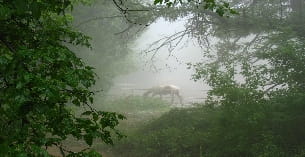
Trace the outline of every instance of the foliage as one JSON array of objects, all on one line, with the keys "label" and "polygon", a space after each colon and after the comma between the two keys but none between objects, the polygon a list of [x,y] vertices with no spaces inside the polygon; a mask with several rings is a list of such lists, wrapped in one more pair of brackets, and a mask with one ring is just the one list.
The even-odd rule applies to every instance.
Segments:
[{"label": "foliage", "polygon": [[287,97],[280,96],[276,97],[271,100],[265,100],[252,90],[234,87],[229,89],[223,89],[231,93],[224,99],[219,102],[211,99],[204,106],[186,109],[175,109],[165,114],[159,118],[137,129],[134,133],[114,147],[114,156],[131,157],[140,157],[144,156],[148,157],[161,156],[175,157],[204,156],[208,157],[237,156],[254,156],[275,157],[300,156],[303,152],[305,136],[303,134],[305,128],[302,124],[304,107],[304,94],[290,95]]},{"label": "foliage", "polygon": [[[79,32],[73,30],[71,23],[72,16],[66,13],[68,9],[73,9],[72,1],[67,0],[63,1],[59,0],[45,1],[37,0],[33,1],[21,0],[11,0],[9,1],[0,1],[1,14],[0,25],[1,30],[0,35],[0,69],[0,138],[1,156],[51,156],[45,148],[52,146],[57,146],[61,150],[62,154],[70,154],[67,156],[101,156],[91,151],[72,152],[63,148],[61,144],[63,140],[67,139],[68,135],[71,135],[79,140],[84,140],[90,147],[94,138],[99,138],[107,144],[112,144],[111,133],[113,131],[120,137],[122,136],[115,128],[118,124],[118,119],[125,119],[122,115],[110,112],[95,111],[90,104],[93,103],[93,93],[89,89],[95,82],[95,75],[91,67],[85,65],[66,45],[80,45],[90,47],[89,41],[90,37],[86,36]],[[81,117],[74,116],[66,106],[68,105],[82,106],[88,109]]]},{"label": "foliage", "polygon": [[187,1],[181,0],[154,0],[154,4],[164,4],[169,7],[171,6],[175,6],[178,4],[182,5],[185,4],[196,5],[197,8],[201,8],[215,12],[219,15],[222,16],[230,14],[237,14],[237,12],[229,6],[229,3],[224,1],[209,0],[188,0]]},{"label": "foliage", "polygon": [[209,112],[202,110],[197,109],[186,109],[182,110],[178,109],[174,109],[167,113],[163,115],[159,118],[145,125],[140,128],[127,138],[125,139],[119,144],[114,147],[115,155],[120,155],[124,157],[131,156],[136,157],[147,156],[145,157],[164,156],[169,156],[167,157],[176,156],[180,157],[193,156],[198,156],[202,142],[198,138],[204,136],[204,131],[210,123],[205,115]]}]

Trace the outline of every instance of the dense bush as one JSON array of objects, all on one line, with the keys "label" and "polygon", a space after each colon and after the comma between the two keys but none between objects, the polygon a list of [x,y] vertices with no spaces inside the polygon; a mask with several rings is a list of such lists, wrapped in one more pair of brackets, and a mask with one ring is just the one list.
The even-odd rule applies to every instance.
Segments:
[{"label": "dense bush", "polygon": [[258,157],[275,157],[300,156],[304,155],[305,137],[304,133],[305,129],[303,121],[305,117],[303,113],[305,104],[305,95],[300,93],[286,96],[280,95],[272,99],[263,101],[251,101],[251,92],[241,89],[236,89],[235,94],[239,94],[243,93],[245,99],[241,99],[238,95],[231,95],[232,99],[221,106],[215,106],[215,102],[211,102],[207,105],[200,107],[185,109],[174,109],[136,131],[132,136],[130,136],[115,148],[116,155],[126,157],[154,157],[158,156],[177,157],[191,157],[195,156],[216,157]]}]

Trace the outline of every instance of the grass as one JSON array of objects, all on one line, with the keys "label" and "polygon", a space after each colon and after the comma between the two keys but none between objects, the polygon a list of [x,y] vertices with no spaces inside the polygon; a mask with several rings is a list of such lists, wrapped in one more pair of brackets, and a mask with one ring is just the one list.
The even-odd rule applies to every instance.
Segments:
[{"label": "grass", "polygon": [[97,109],[105,111],[119,112],[122,113],[130,113],[149,112],[157,112],[168,111],[170,108],[170,104],[158,98],[149,97],[135,96],[126,96],[128,97],[124,97],[112,100],[107,100],[100,105],[101,106],[97,106]]},{"label": "grass", "polygon": [[[163,115],[171,110],[171,105],[166,101],[162,100],[158,98],[149,97],[135,96],[126,96],[128,97],[123,97],[115,99],[110,100],[106,100],[99,105],[94,107],[99,110],[114,112],[120,113],[124,115],[127,119],[120,122],[118,128],[123,134],[127,136],[127,137],[121,140],[115,140],[115,145],[118,145],[131,137],[135,131],[144,126],[157,119]],[[105,145],[102,141],[97,140],[93,146],[96,150],[105,154],[110,157],[112,156],[112,150],[113,150],[112,146]]]},{"label": "grass", "polygon": [[[134,96],[128,96],[109,100],[105,100],[99,103],[96,103],[94,107],[98,110],[113,112],[116,112],[124,115],[128,119],[120,121],[118,128],[121,132],[128,137],[121,140],[114,139],[115,145],[120,145],[133,136],[134,133],[139,129],[147,125],[161,117],[163,115],[169,112],[172,108],[171,104],[166,101],[162,100],[159,98],[150,97]],[[115,157],[112,155],[113,147],[105,144],[99,140],[95,140],[94,143],[93,148],[104,155],[108,157]],[[85,145],[82,143],[71,138],[69,138],[64,144],[69,148],[78,148],[83,149]],[[83,111],[75,108],[70,108],[74,113],[79,114]]]},{"label": "grass", "polygon": [[169,156],[185,157],[194,156],[200,156],[201,152],[201,147],[203,144],[201,138],[205,136],[205,130],[209,127],[208,116],[210,111],[208,107],[198,107],[191,108],[180,108],[173,109],[168,112],[164,113],[156,119],[150,121],[144,125],[138,127],[125,139],[116,144],[112,149],[108,149],[114,154],[110,157],[122,156],[120,157],[146,157]]}]

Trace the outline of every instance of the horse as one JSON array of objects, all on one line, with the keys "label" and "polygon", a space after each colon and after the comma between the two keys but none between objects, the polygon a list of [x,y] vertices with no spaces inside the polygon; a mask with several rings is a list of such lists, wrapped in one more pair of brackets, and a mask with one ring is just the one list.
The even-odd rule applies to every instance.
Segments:
[{"label": "horse", "polygon": [[182,104],[182,98],[179,93],[180,89],[180,88],[174,85],[158,85],[160,86],[156,86],[148,89],[147,90],[143,95],[143,96],[147,96],[151,94],[152,97],[156,96],[154,95],[159,95],[162,100],[162,98],[163,95],[167,95],[170,94],[171,98],[171,102],[173,105],[174,99],[174,97],[177,96],[179,100],[180,104]]}]

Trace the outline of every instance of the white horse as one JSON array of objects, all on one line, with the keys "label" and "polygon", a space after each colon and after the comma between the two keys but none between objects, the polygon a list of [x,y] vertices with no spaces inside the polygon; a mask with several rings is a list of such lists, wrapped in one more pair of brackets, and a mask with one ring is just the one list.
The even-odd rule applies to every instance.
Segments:
[{"label": "white horse", "polygon": [[177,96],[179,100],[180,104],[182,104],[182,98],[179,93],[180,89],[180,88],[174,85],[158,85],[160,86],[156,86],[148,89],[143,95],[143,96],[147,96],[151,94],[152,97],[156,95],[159,95],[162,100],[162,95],[166,95],[170,94],[171,98],[171,103],[175,102],[174,101],[174,97]]}]

